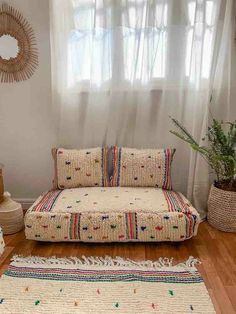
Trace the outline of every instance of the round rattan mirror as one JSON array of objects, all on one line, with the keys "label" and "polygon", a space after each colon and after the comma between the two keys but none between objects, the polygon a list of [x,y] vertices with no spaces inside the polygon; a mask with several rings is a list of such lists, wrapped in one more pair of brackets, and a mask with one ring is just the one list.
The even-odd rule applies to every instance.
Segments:
[{"label": "round rattan mirror", "polygon": [[38,54],[33,30],[27,20],[23,17],[21,13],[12,7],[5,3],[0,6],[0,82],[16,82],[29,79],[33,74],[38,64]]}]

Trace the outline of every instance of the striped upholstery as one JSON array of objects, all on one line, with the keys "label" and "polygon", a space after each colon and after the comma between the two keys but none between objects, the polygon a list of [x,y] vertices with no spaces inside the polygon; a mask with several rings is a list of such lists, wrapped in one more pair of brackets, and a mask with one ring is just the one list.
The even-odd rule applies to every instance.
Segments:
[{"label": "striped upholstery", "polygon": [[[174,149],[145,149],[141,150],[115,147],[109,150],[105,147],[82,150],[53,149],[56,173],[54,189],[40,196],[28,211],[25,217],[25,233],[27,238],[42,241],[69,241],[102,242],[147,241],[183,241],[196,235],[200,219],[197,212],[182,194],[171,190],[171,178],[170,174],[172,158],[174,153]],[[109,167],[112,162],[113,168]]]},{"label": "striped upholstery", "polygon": [[182,194],[173,191],[153,188],[107,187],[91,187],[89,188],[81,188],[50,191],[39,198],[28,211],[25,218],[25,231],[27,239],[32,239],[46,241],[73,241],[96,242],[131,241],[181,241],[190,238],[197,233],[199,221],[199,216],[197,212]]},{"label": "striped upholstery", "polygon": [[123,148],[119,148],[116,146],[112,148],[113,170],[113,174],[111,182],[111,186],[122,186],[145,187],[156,187],[166,189],[171,189],[171,164],[173,156],[175,150],[171,149],[143,149]]}]

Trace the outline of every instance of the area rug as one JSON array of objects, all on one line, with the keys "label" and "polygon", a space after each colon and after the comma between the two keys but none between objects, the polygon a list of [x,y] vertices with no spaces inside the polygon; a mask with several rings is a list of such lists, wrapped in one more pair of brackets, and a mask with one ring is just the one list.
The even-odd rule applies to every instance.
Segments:
[{"label": "area rug", "polygon": [[31,313],[71,313],[101,313],[105,314],[116,313],[138,314],[143,313],[202,313],[215,313],[213,306],[202,278],[195,266],[196,260],[191,257],[185,262],[174,266],[171,259],[162,258],[154,262],[150,261],[138,262],[118,258],[105,257],[59,258],[25,257],[14,256],[8,269],[0,279],[0,313]]}]

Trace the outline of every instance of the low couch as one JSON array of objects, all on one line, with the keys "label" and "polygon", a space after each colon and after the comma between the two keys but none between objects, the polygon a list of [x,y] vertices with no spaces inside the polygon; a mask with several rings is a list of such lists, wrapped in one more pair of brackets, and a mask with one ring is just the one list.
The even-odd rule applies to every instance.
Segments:
[{"label": "low couch", "polygon": [[171,149],[144,149],[120,148],[115,146],[110,148],[95,148],[84,150],[53,149],[55,168],[54,188],[40,196],[26,213],[25,218],[25,230],[26,238],[41,241],[68,241],[101,242],[150,241],[182,241],[190,238],[196,234],[200,220],[199,215],[187,199],[180,193],[172,190],[171,179],[171,163],[175,151]]}]

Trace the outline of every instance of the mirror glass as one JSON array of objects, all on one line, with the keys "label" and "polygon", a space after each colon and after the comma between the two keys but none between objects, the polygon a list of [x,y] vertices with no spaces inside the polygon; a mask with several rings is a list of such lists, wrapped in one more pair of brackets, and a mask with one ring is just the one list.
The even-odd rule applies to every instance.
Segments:
[{"label": "mirror glass", "polygon": [[0,55],[2,58],[3,59],[8,60],[11,58],[16,58],[18,53],[18,42],[15,38],[10,36],[11,35],[4,35],[0,37]]}]

